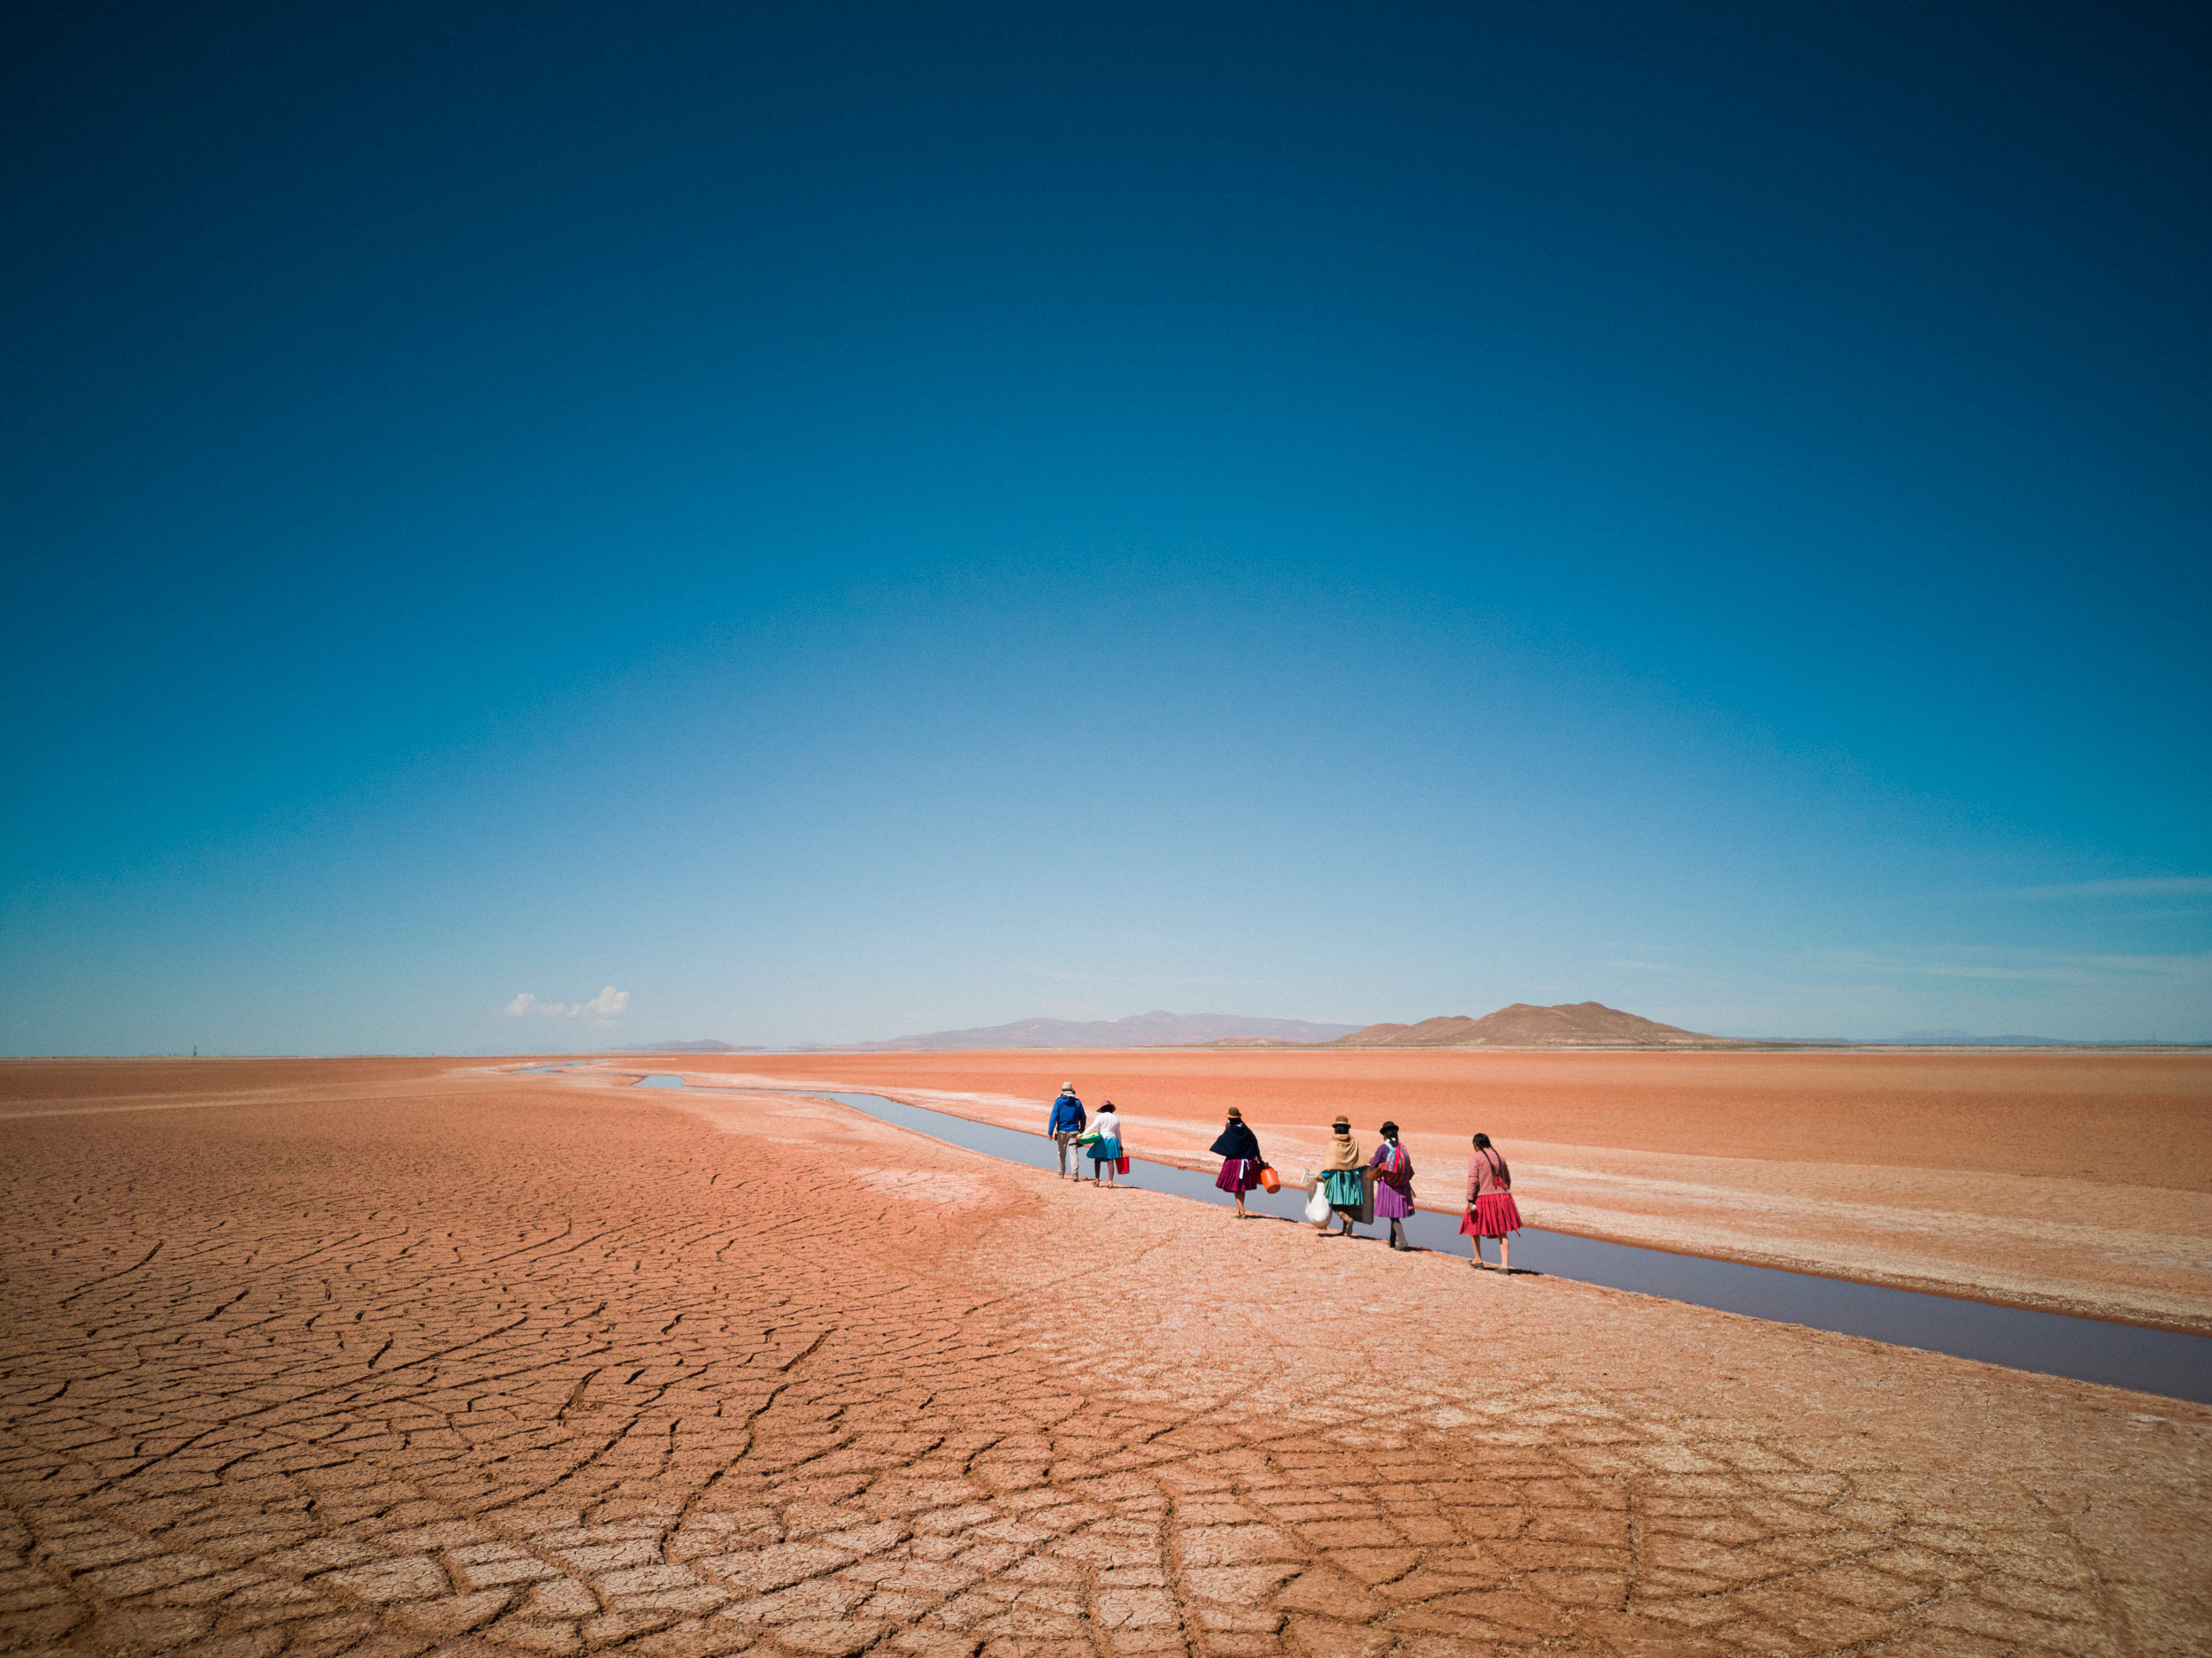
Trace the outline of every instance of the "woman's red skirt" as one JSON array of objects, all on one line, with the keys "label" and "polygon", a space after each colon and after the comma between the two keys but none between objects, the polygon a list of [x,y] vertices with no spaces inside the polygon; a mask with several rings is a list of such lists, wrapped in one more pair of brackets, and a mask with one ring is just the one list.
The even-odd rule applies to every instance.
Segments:
[{"label": "woman's red skirt", "polygon": [[1502,1238],[1521,1228],[1522,1219],[1510,1191],[1494,1190],[1483,1194],[1463,1217],[1459,1230],[1462,1234],[1486,1238]]},{"label": "woman's red skirt", "polygon": [[1261,1163],[1257,1160],[1225,1158],[1216,1181],[1217,1188],[1233,1194],[1240,1194],[1256,1189],[1262,1184],[1260,1177]]}]

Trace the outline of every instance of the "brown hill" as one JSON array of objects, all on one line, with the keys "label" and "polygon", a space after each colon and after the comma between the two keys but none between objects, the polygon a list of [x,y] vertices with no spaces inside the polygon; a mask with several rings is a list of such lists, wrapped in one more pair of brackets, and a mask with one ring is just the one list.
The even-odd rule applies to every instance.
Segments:
[{"label": "brown hill", "polygon": [[1729,1040],[1700,1034],[1590,1002],[1543,1007],[1516,1003],[1479,1018],[1463,1016],[1437,1017],[1411,1025],[1382,1022],[1337,1040],[1332,1046],[1403,1048],[1652,1046],[1717,1042]]}]

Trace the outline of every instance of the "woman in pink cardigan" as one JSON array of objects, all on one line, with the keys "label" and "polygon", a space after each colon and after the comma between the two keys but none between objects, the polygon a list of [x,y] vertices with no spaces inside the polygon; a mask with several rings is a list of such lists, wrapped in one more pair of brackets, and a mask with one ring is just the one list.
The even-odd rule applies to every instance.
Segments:
[{"label": "woman in pink cardigan", "polygon": [[1501,1248],[1500,1270],[1509,1274],[1509,1234],[1523,1224],[1510,1190],[1511,1176],[1505,1160],[1496,1152],[1486,1132],[1473,1135],[1474,1150],[1470,1161],[1466,1212],[1459,1230],[1472,1240],[1473,1267],[1483,1270],[1487,1264],[1481,1256],[1480,1241],[1486,1237],[1497,1239]]}]

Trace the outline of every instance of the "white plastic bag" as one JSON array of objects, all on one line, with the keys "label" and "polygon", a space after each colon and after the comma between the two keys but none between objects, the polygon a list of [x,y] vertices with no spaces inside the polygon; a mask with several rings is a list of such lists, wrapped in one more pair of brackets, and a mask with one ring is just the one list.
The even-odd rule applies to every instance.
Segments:
[{"label": "white plastic bag", "polygon": [[1305,1216],[1310,1222],[1318,1224],[1326,1223],[1332,1212],[1325,1188],[1325,1182],[1317,1175],[1309,1175],[1310,1194],[1305,1206]]}]

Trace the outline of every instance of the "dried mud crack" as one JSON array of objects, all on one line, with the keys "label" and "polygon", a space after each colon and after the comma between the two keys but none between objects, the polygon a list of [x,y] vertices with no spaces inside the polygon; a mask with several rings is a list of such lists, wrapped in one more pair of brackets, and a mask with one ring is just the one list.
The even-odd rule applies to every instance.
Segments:
[{"label": "dried mud crack", "polygon": [[1394,1255],[1151,1194],[1073,1187],[806,1100],[761,1094],[685,1105],[470,1073],[371,1073],[337,1063],[283,1089],[184,1110],[36,1098],[6,1118],[0,1291],[0,1650],[227,1654],[778,1654],[1173,1653],[1361,1658],[1448,1653],[2184,1653],[2212,1639],[2207,1568],[2212,1412],[1551,1281],[1476,1277],[1461,1260]]}]

